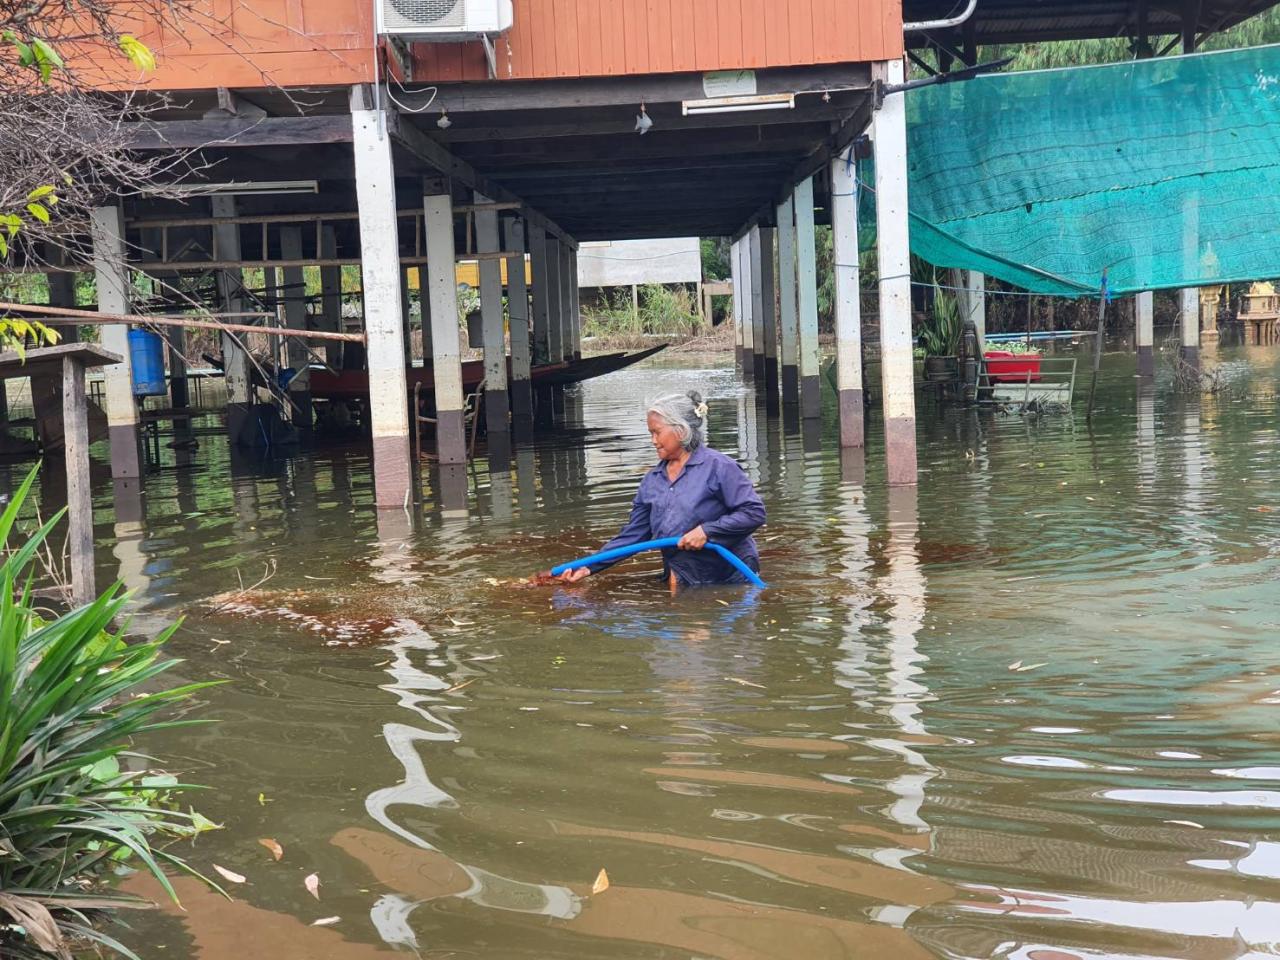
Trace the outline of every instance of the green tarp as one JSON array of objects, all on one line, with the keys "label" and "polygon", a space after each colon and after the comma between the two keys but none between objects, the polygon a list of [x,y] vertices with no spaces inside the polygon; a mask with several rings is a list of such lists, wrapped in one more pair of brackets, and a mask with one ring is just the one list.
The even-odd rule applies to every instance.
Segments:
[{"label": "green tarp", "polygon": [[989,76],[907,92],[911,250],[933,264],[978,270],[1037,292],[1073,296],[1098,292],[1104,267],[1112,293],[1218,284],[1280,276],[1280,45],[1109,65]]}]

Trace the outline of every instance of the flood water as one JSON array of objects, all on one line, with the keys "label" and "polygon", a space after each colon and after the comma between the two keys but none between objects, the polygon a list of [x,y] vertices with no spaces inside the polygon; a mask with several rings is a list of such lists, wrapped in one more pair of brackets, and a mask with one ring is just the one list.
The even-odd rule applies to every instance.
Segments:
[{"label": "flood water", "polygon": [[[209,785],[189,802],[224,828],[173,848],[206,872],[214,863],[248,877],[227,902],[187,879],[178,884],[185,910],[132,917],[121,938],[145,957],[246,958],[708,958],[1226,958],[1280,955],[1280,465],[1276,399],[1280,352],[1255,348],[1205,358],[1226,365],[1230,389],[1194,402],[1174,395],[1164,370],[1153,393],[1138,394],[1131,355],[1107,357],[1097,418],[1003,416],[920,404],[920,487],[889,492],[875,417],[866,454],[841,457],[830,412],[819,437],[772,419],[725,366],[647,365],[588,384],[570,397],[568,426],[496,471],[477,463],[467,512],[376,515],[366,453],[335,449],[233,473],[224,440],[208,435],[183,470],[165,448],[136,520],[116,523],[110,480],[98,485],[99,577],[121,576],[136,594],[137,631],[187,617],[171,645],[181,679],[226,679],[191,710],[217,724],[153,737],[142,746],[184,781]],[[711,444],[743,462],[769,509],[760,549],[768,591],[716,587],[672,596],[655,581],[656,563],[636,559],[576,587],[526,587],[521,578],[594,549],[622,524],[641,474],[651,463],[642,409],[657,394],[697,387],[710,397]],[[311,873],[320,877],[318,902],[303,886]],[[276,863],[260,838],[284,847]],[[602,868],[610,886],[591,892]]]}]

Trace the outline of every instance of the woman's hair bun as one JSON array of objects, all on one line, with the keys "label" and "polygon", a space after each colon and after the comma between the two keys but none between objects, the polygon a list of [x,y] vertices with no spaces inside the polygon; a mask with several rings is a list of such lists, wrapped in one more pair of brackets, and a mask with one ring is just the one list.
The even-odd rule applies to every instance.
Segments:
[{"label": "woman's hair bun", "polygon": [[689,400],[696,406],[702,403],[703,399],[699,391],[695,390],[689,390],[686,394]]}]

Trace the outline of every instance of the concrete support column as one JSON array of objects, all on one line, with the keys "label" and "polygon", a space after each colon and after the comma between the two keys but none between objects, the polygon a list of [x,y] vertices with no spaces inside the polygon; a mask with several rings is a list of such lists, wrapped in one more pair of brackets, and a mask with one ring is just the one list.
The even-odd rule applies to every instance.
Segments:
[{"label": "concrete support column", "polygon": [[837,345],[837,388],[841,447],[863,447],[865,440],[860,302],[859,253],[857,226],[856,172],[850,151],[849,158],[837,157],[831,163],[833,255],[835,278],[835,325]]},{"label": "concrete support column", "polygon": [[458,320],[453,209],[448,181],[424,181],[424,200],[427,266],[426,294],[430,304],[433,376],[437,416],[437,454],[440,465],[464,464],[467,456]]},{"label": "concrete support column", "polygon": [[778,265],[781,378],[782,399],[785,406],[797,406],[799,402],[799,324],[796,264],[796,243],[794,205],[794,196],[789,194],[785,201],[777,206]]},{"label": "concrete support column", "polygon": [[757,383],[763,385],[765,380],[765,320],[762,243],[759,226],[753,226],[747,235],[749,264],[751,283],[750,299],[751,311],[752,346],[752,366],[753,376]]},{"label": "concrete support column", "polygon": [[561,312],[560,310],[562,359],[567,360],[575,359],[574,328],[576,324],[575,312],[577,278],[575,270],[573,253],[568,244],[560,241],[557,245],[559,254],[560,296]]},{"label": "concrete support column", "polygon": [[816,238],[814,221],[813,178],[809,177],[797,186],[794,194],[798,268],[799,345],[798,350],[801,408],[802,417],[812,420],[821,416],[821,405],[819,375],[819,361],[816,259]]},{"label": "concrete support column", "polygon": [[[317,328],[325,331],[342,332],[342,311],[341,266],[320,267],[322,307]],[[321,230],[321,244],[319,255],[320,259],[334,259],[337,255],[336,230],[331,226],[323,226]],[[335,370],[342,367],[342,346],[340,342],[328,341],[324,349],[326,363]]]},{"label": "concrete support column", "polygon": [[[508,369],[503,307],[502,262],[497,259],[481,259],[479,263],[480,295],[482,322],[483,360],[485,384],[484,398],[486,430],[490,433],[505,433],[509,431]],[[496,209],[477,209],[474,215],[477,249],[481,253],[496,253],[501,251],[498,217]],[[491,201],[477,193],[474,201],[481,205]]]},{"label": "concrete support column", "polygon": [[572,347],[572,358],[579,361],[582,357],[581,334],[580,281],[578,263],[578,252],[570,246],[566,245],[565,249],[569,259],[569,273],[571,280],[570,328]]},{"label": "concrete support column", "polygon": [[1198,370],[1200,365],[1200,313],[1199,292],[1197,288],[1184,288],[1179,291],[1180,339],[1180,352],[1184,361]]},{"label": "concrete support column", "polygon": [[391,142],[386,132],[386,116],[379,111],[363,109],[357,87],[352,96],[353,148],[361,246],[361,265],[364,308],[376,506],[383,508],[400,507],[407,501],[411,488],[409,404],[404,356],[404,340],[395,184]]},{"label": "concrete support column", "polygon": [[778,406],[779,382],[777,304],[775,256],[775,229],[759,228],[761,307],[763,334],[763,354],[764,362],[763,373],[768,411],[775,412]]},{"label": "concrete support column", "polygon": [[[877,201],[877,234],[881,343],[882,385],[888,481],[891,486],[917,484],[917,468],[911,314],[905,102],[903,93],[890,93],[873,119]],[[886,61],[886,83],[895,84],[903,82],[902,60]]]},{"label": "concrete support column", "polygon": [[[532,353],[533,367],[548,364],[550,356],[550,283],[547,240],[544,228],[531,222],[525,231],[530,257],[530,269],[532,282],[531,305],[533,326]],[[553,421],[553,402],[550,387],[538,387],[534,395],[535,422],[538,426],[549,427]]]},{"label": "concrete support column", "polygon": [[1135,313],[1137,368],[1138,377],[1151,380],[1154,376],[1154,336],[1153,327],[1154,305],[1154,295],[1152,291],[1139,292],[1135,297]]},{"label": "concrete support column", "polygon": [[745,377],[747,365],[744,361],[745,336],[743,329],[742,289],[741,284],[740,252],[741,240],[731,242],[730,257],[731,285],[732,289],[731,302],[731,314],[735,337],[735,366],[740,377]]},{"label": "concrete support column", "polygon": [[[288,395],[291,402],[289,413],[292,421],[297,429],[310,430],[312,426],[312,407],[310,387],[310,368],[311,357],[306,339],[290,336],[286,345],[288,366],[295,372],[288,385]],[[284,267],[283,272],[283,300],[285,324],[288,329],[304,330],[308,328],[307,306],[304,271],[302,267]],[[302,227],[285,225],[280,228],[281,249],[282,257],[287,260],[302,260]]]},{"label": "concrete support column", "polygon": [[[220,338],[227,402],[227,429],[233,444],[238,443],[248,417],[252,398],[251,393],[248,357],[237,334],[223,333]],[[237,267],[218,271],[217,282],[222,310],[233,313],[246,311],[246,303],[243,293],[242,271]],[[234,222],[214,226],[212,232],[219,257],[229,260],[239,260],[241,256],[240,233],[239,225]],[[235,197],[214,195],[211,199],[211,214],[216,218],[236,216]]]},{"label": "concrete support column", "polygon": [[741,238],[738,245],[739,277],[739,284],[741,295],[741,324],[743,340],[743,354],[742,369],[743,379],[754,382],[756,378],[756,361],[754,293],[755,288],[751,263],[751,242],[749,232]]},{"label": "concrete support column", "polygon": [[965,309],[965,319],[973,322],[977,331],[980,349],[985,349],[985,275],[980,271],[971,270],[963,272],[965,290],[962,302]]},{"label": "concrete support column", "polygon": [[516,436],[524,436],[531,430],[533,421],[533,403],[530,377],[531,361],[530,308],[524,252],[526,248],[525,221],[517,217],[508,220],[505,225],[505,249],[514,254],[506,259],[507,275],[507,300],[511,354],[511,406]]},{"label": "concrete support column", "polygon": [[560,252],[560,242],[555,236],[548,236],[545,241],[546,257],[546,295],[548,315],[548,363],[561,363],[565,359],[564,329],[564,285],[562,278],[563,261]]},{"label": "concrete support column", "polygon": [[[138,408],[132,391],[132,370],[128,341],[128,325],[110,324],[101,327],[101,343],[104,348],[122,356],[122,362],[104,367],[108,429],[111,446],[112,478],[135,478],[141,475],[141,455]],[[91,226],[99,312],[127,315],[130,311],[129,281],[124,240],[123,211],[117,206],[93,208]]]}]

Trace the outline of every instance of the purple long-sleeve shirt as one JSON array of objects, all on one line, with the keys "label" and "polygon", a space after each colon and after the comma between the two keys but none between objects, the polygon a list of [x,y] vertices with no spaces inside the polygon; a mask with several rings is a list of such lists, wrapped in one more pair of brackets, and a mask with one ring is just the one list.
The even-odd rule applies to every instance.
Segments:
[{"label": "purple long-sleeve shirt", "polygon": [[[655,539],[679,537],[701,525],[709,541],[729,549],[754,570],[759,570],[759,553],[752,533],[766,522],[765,507],[742,468],[734,460],[703,445],[692,452],[674,483],[668,479],[665,462],[661,462],[643,477],[633,504],[630,519],[620,533],[603,547],[602,551]],[[670,549],[663,551],[665,571],[674,572],[683,585],[747,582],[727,561],[711,550],[685,551]],[[613,564],[607,562],[590,566],[595,573]]]}]

